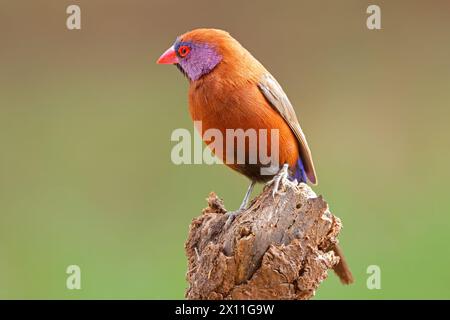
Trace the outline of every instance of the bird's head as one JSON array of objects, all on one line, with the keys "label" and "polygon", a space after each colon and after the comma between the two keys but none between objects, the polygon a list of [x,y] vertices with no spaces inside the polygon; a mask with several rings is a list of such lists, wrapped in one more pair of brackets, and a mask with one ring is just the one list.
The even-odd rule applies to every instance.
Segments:
[{"label": "bird's head", "polygon": [[183,73],[192,81],[198,80],[203,76],[209,73],[224,60],[228,56],[235,46],[240,46],[238,42],[231,37],[227,32],[216,29],[197,29],[186,33],[178,37],[173,45],[169,49],[165,51],[157,61],[158,64],[175,64],[179,69]]}]

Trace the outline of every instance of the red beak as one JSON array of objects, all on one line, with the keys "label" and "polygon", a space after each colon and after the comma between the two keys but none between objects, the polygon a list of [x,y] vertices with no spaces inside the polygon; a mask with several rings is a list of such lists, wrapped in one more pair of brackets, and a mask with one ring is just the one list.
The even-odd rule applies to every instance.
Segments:
[{"label": "red beak", "polygon": [[157,61],[157,64],[176,64],[179,62],[174,48],[173,46],[171,47],[163,53]]}]

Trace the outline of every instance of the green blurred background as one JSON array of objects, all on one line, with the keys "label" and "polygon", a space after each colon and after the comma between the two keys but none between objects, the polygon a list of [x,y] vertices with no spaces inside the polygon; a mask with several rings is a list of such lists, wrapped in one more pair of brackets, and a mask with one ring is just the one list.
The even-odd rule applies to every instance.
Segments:
[{"label": "green blurred background", "polygon": [[[448,180],[450,176],[450,40],[450,3],[446,1],[375,1],[382,9],[382,31],[370,31],[366,27],[368,1],[192,1],[102,0],[42,1],[1,0],[0,15],[0,298],[183,298],[186,287],[184,245],[190,220],[201,213],[207,194],[213,190],[223,197],[228,208],[237,208],[247,187],[246,179],[224,167],[203,165],[177,166],[170,161],[171,133],[175,128],[193,128],[187,109],[187,82],[174,67],[155,65],[155,60],[181,33],[197,27],[214,27],[228,30],[276,76],[294,104],[313,152],[321,184],[314,189],[328,200],[333,213],[342,218],[345,227],[340,238],[357,283],[344,287],[332,273],[318,290],[316,299],[450,298],[450,208]],[[71,4],[81,5],[82,30],[66,30],[66,7]],[[78,264],[82,271],[82,290],[66,290],[66,266]],[[381,266],[381,290],[367,290],[367,266]]]}]

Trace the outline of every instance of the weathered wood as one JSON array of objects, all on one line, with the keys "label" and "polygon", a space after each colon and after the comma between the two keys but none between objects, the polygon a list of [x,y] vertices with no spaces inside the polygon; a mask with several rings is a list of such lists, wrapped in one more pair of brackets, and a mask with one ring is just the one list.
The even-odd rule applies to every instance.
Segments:
[{"label": "weathered wood", "polygon": [[343,260],[339,263],[342,252],[336,248],[338,235],[342,226],[340,219],[331,214],[326,202],[315,194],[310,187],[305,184],[287,183],[281,193],[272,197],[272,187],[266,186],[261,194],[254,199],[246,210],[239,215],[228,228],[225,228],[227,217],[223,202],[212,192],[208,198],[208,207],[204,209],[202,215],[193,220],[190,226],[188,239],[185,246],[188,259],[187,279],[190,285],[185,294],[187,299],[310,299],[322,281],[327,278],[327,270],[335,268],[343,283],[352,283],[351,273]]}]

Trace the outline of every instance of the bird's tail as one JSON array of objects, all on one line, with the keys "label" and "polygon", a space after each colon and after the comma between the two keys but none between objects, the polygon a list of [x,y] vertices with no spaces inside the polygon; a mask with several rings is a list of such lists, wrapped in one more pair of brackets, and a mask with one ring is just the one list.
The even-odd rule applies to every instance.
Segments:
[{"label": "bird's tail", "polygon": [[300,157],[299,157],[297,161],[296,171],[295,172],[294,179],[298,180],[296,181],[298,182],[302,182],[306,183],[307,182],[306,173],[303,163]]},{"label": "bird's tail", "polygon": [[337,243],[331,248],[340,259],[338,264],[333,268],[335,272],[340,279],[340,281],[344,284],[350,284],[354,282],[354,279],[352,274],[343,254],[342,250]]}]

